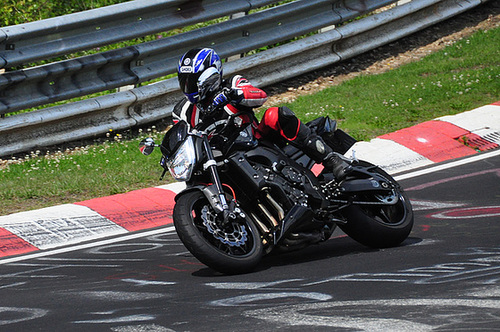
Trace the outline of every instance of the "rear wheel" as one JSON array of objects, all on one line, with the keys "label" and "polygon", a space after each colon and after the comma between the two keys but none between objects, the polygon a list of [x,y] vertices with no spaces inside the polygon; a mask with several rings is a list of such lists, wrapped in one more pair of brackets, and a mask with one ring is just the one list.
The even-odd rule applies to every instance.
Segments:
[{"label": "rear wheel", "polygon": [[213,269],[226,274],[236,274],[248,272],[255,268],[260,261],[263,254],[263,247],[259,232],[251,219],[243,212],[244,216],[240,215],[234,221],[223,226],[215,212],[202,192],[198,191],[184,193],[178,198],[173,213],[174,225],[181,240],[188,250],[200,261]]},{"label": "rear wheel", "polygon": [[391,176],[379,168],[374,170],[384,177],[395,186],[391,194],[383,195],[367,194],[361,194],[356,197],[356,200],[367,202],[373,202],[376,204],[370,205],[352,205],[342,210],[342,214],[346,218],[347,223],[339,226],[345,233],[355,240],[364,245],[375,248],[383,248],[397,246],[407,238],[412,229],[414,221],[413,212],[409,198],[403,190]]}]

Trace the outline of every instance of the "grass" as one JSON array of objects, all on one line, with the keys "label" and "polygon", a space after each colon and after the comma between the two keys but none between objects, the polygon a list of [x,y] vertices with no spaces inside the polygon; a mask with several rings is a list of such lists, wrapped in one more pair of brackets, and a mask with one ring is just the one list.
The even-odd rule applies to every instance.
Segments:
[{"label": "grass", "polygon": [[35,151],[21,159],[15,158],[3,161],[0,171],[0,216],[13,212],[50,206],[56,204],[71,203],[93,198],[121,193],[152,186],[159,185],[160,170],[158,154],[149,158],[142,155],[138,149],[138,144],[142,138],[149,136],[160,142],[163,135],[153,127],[144,132],[138,133],[127,132],[128,138],[122,134],[109,131],[107,138],[97,143],[65,150],[43,154],[39,151]]},{"label": "grass", "polygon": [[[303,120],[310,120],[320,115],[327,115],[339,121],[339,126],[359,140],[365,140],[441,116],[458,113],[500,100],[500,28],[487,31],[480,31],[468,38],[426,57],[420,61],[403,66],[382,74],[359,76],[338,86],[332,87],[310,96],[302,96],[288,106]],[[137,189],[159,185],[172,181],[168,176],[160,183],[159,178],[162,169],[158,165],[160,154],[158,150],[149,157],[142,156],[137,148],[139,140],[150,135],[157,141],[161,141],[162,133],[152,128],[143,132],[129,131],[122,133],[109,132],[109,137],[101,142],[72,149],[44,154],[35,151],[23,158],[0,160],[0,215],[59,204],[76,202],[92,198],[126,192]]]}]

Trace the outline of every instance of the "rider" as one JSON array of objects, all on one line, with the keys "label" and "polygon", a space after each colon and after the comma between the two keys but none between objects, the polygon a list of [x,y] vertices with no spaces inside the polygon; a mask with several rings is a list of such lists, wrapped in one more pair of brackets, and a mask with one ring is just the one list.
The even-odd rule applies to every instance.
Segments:
[{"label": "rider", "polygon": [[[211,48],[197,48],[189,51],[180,58],[178,69],[178,78],[181,90],[187,96],[177,103],[173,111],[174,123],[182,120],[194,127],[205,118],[215,116],[221,119],[227,118],[231,114],[246,110],[250,111],[254,108],[262,106],[267,99],[267,94],[262,90],[251,85],[248,80],[239,75],[235,75],[223,80],[222,75],[222,65],[221,60],[217,53]],[[260,123],[258,123],[254,116],[250,117],[246,115],[239,116],[235,122],[238,125],[252,123],[254,129],[255,137],[259,139],[277,133],[289,142],[299,148],[314,160],[332,171],[337,179],[343,179],[351,169],[350,164],[339,154],[335,152],[318,136],[299,120],[289,108],[284,107],[272,107],[266,110]],[[223,106],[223,112],[212,111]]]}]

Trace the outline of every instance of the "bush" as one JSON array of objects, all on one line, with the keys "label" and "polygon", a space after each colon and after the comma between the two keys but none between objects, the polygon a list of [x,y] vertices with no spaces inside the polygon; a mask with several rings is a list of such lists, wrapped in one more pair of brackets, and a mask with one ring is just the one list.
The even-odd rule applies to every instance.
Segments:
[{"label": "bush", "polygon": [[6,0],[0,13],[0,24],[3,26],[15,25],[44,19],[96,8],[124,2],[129,0]]}]

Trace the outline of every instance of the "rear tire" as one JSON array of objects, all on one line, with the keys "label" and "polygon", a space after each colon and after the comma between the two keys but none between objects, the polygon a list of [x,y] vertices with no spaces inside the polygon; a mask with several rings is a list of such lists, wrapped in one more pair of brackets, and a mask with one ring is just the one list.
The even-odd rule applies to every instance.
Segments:
[{"label": "rear tire", "polygon": [[249,272],[257,266],[263,255],[263,247],[259,232],[253,222],[245,212],[245,218],[238,217],[235,222],[222,229],[217,221],[217,215],[202,192],[193,190],[178,197],[173,213],[174,224],[179,237],[188,250],[200,261],[211,268],[225,274],[237,274]]},{"label": "rear tire", "polygon": [[[383,176],[389,181],[395,185],[396,189],[395,195],[398,199],[396,203],[392,205],[352,205],[342,210],[342,215],[346,218],[347,223],[339,226],[345,233],[358,242],[364,245],[374,248],[384,248],[396,246],[403,242],[409,235],[413,227],[414,219],[412,207],[409,198],[403,190],[392,177],[381,169],[377,167],[376,172]],[[374,194],[366,194],[356,198],[363,200],[381,201],[374,198]],[[360,162],[368,165],[366,162]]]}]

